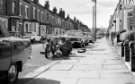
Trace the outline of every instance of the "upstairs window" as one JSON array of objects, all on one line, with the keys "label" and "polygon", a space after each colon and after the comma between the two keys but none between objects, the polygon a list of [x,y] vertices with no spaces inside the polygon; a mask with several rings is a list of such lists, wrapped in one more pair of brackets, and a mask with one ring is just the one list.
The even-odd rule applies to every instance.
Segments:
[{"label": "upstairs window", "polygon": [[12,2],[12,12],[14,15],[15,11],[15,2]]},{"label": "upstairs window", "polygon": [[25,17],[28,18],[28,6],[25,6]]},{"label": "upstairs window", "polygon": [[133,26],[130,26],[130,30],[133,30]]},{"label": "upstairs window", "polygon": [[33,8],[33,19],[35,19],[35,12],[36,8],[34,6]]},{"label": "upstairs window", "polygon": [[38,19],[40,22],[40,18],[41,14],[40,16],[40,10],[38,10]]},{"label": "upstairs window", "polygon": [[47,20],[49,20],[49,14],[47,12]]},{"label": "upstairs window", "polygon": [[3,0],[0,0],[0,8],[3,8]]},{"label": "upstairs window", "polygon": [[20,14],[18,15],[22,16],[22,3],[20,3],[20,8],[19,6],[20,10],[19,8],[20,12],[19,11]]},{"label": "upstairs window", "polygon": [[27,19],[29,16],[29,8],[27,8]]},{"label": "upstairs window", "polygon": [[40,19],[42,23],[44,19],[43,15],[44,15],[42,10],[41,15],[41,19]]},{"label": "upstairs window", "polygon": [[40,11],[38,8],[37,13],[37,19],[39,22],[39,18],[40,14],[39,15]]}]

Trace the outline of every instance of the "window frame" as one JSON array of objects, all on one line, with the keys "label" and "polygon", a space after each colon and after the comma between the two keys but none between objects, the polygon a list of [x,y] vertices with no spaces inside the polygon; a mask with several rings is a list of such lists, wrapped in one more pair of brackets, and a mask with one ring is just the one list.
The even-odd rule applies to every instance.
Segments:
[{"label": "window frame", "polygon": [[28,7],[29,6],[25,5],[25,17],[27,20],[28,16],[28,11],[29,13],[28,8]]}]

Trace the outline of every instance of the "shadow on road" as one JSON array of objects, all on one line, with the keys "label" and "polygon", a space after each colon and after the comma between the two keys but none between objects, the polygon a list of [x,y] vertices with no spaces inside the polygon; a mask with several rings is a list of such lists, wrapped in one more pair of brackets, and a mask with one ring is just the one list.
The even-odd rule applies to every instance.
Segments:
[{"label": "shadow on road", "polygon": [[60,82],[55,80],[48,79],[42,78],[38,79],[40,78],[22,78],[21,80],[20,78],[16,84],[60,84]]}]

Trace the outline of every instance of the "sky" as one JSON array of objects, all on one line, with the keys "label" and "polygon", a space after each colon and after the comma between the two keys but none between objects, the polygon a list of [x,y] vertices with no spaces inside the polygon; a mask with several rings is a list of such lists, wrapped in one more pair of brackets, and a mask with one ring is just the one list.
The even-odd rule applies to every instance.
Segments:
[{"label": "sky", "polygon": [[[49,0],[50,2],[50,9],[54,8],[52,7],[57,7],[57,9],[63,8],[61,9],[65,10],[66,14],[69,14],[71,18],[75,17],[80,20],[80,21],[86,25],[90,28],[92,28],[92,8],[94,4],[92,1],[93,0]],[[97,27],[101,27],[100,28],[102,27],[107,28],[109,24],[109,20],[111,15],[112,15],[119,0],[97,0]],[[40,4],[44,5],[44,2],[47,0],[39,0]]]}]

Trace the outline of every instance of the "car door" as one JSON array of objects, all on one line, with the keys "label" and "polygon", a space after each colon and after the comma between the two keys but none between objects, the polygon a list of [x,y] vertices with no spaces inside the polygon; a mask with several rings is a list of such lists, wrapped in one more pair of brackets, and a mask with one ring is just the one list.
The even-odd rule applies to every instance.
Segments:
[{"label": "car door", "polygon": [[19,62],[17,61],[24,63],[26,62],[31,55],[31,47],[29,42],[25,41],[17,41],[13,43],[13,49],[12,62]]},{"label": "car door", "polygon": [[0,41],[0,71],[7,71],[9,68],[11,62],[12,50],[12,44],[11,46],[10,42],[6,42],[2,41],[1,43]]}]

